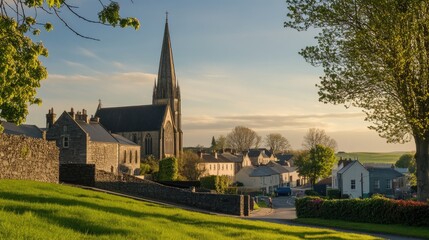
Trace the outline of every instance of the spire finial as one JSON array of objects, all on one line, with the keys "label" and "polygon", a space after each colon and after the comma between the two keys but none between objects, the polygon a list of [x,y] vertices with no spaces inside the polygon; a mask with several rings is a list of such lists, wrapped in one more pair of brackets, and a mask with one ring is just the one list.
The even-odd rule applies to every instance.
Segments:
[{"label": "spire finial", "polygon": [[168,23],[168,11],[166,11],[166,23]]}]

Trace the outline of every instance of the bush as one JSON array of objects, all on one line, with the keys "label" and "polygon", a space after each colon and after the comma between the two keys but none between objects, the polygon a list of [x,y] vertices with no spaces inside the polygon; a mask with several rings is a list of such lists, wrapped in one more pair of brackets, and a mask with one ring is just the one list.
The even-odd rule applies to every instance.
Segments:
[{"label": "bush", "polygon": [[158,180],[161,181],[173,181],[177,180],[178,176],[178,163],[177,159],[173,157],[169,157],[169,158],[162,159],[159,163],[159,167]]},{"label": "bush", "polygon": [[331,200],[327,200],[316,197],[304,197],[295,201],[297,217],[302,218],[314,218],[335,219],[348,221],[383,224],[403,224],[419,226],[429,226],[429,204],[421,202],[400,200],[395,200],[384,198],[351,199]]},{"label": "bush", "polygon": [[340,199],[341,197],[341,191],[338,189],[328,189],[327,192],[327,197],[330,199]]},{"label": "bush", "polygon": [[230,184],[230,180],[228,176],[208,176],[200,179],[201,183],[201,187],[213,190],[216,190],[217,193],[225,193],[226,189],[228,188]]},{"label": "bush", "polygon": [[145,163],[141,163],[140,166],[141,173],[142,175],[147,174],[151,172],[151,167],[150,165]]},{"label": "bush", "polygon": [[305,190],[305,195],[310,196],[319,196],[318,192],[317,192],[313,190]]},{"label": "bush", "polygon": [[225,189],[225,194],[230,194],[237,195],[238,193],[238,188],[236,187],[229,187]]}]

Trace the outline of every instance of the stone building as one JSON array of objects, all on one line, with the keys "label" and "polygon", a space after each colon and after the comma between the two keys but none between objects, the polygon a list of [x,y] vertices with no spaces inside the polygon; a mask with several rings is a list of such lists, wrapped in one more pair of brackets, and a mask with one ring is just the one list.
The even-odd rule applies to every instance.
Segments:
[{"label": "stone building", "polygon": [[139,146],[121,137],[116,138],[111,134],[99,123],[98,118],[89,118],[85,109],[80,112],[74,112],[73,107],[70,112],[64,111],[56,121],[56,115],[52,108],[47,115],[47,125],[48,127],[46,135],[47,140],[55,142],[60,151],[60,164],[95,164],[96,169],[102,170],[114,173],[121,171],[131,174],[137,174],[140,166],[140,151]]},{"label": "stone building", "polygon": [[158,77],[153,88],[153,98],[152,105],[131,106],[106,108],[101,106],[101,101],[98,107],[95,116],[99,118],[102,125],[111,132],[118,134],[138,144],[141,148],[141,157],[153,155],[157,158],[162,158],[172,156],[179,156],[183,148],[183,133],[181,127],[181,103],[180,88],[177,81],[175,71],[167,18],[165,28],[158,73]]}]

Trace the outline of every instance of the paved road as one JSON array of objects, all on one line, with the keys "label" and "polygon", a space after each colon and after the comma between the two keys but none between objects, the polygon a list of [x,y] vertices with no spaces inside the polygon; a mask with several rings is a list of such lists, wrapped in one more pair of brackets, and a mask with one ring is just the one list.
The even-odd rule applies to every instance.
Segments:
[{"label": "paved road", "polygon": [[[264,221],[283,224],[299,226],[309,226],[311,225],[297,223],[290,220],[296,219],[296,213],[295,209],[294,204],[295,197],[277,197],[272,199],[273,201],[273,208],[262,208],[259,210],[253,212],[247,219],[251,219]],[[417,240],[417,238],[412,238],[393,235],[381,234],[368,233],[353,231],[346,230],[334,228],[324,227],[318,227],[320,228],[327,228],[342,232],[358,233],[365,234],[385,239],[398,240]],[[312,227],[316,227],[318,226],[310,226]]]}]

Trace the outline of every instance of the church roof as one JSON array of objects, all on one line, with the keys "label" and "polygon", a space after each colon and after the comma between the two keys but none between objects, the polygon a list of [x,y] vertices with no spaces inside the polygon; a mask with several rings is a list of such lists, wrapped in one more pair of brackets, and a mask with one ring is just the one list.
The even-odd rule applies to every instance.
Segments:
[{"label": "church roof", "polygon": [[133,145],[138,146],[137,144],[126,138],[120,135],[116,134],[111,134],[120,144],[127,145]]},{"label": "church roof", "polygon": [[138,106],[115,107],[111,108],[102,108],[97,111],[95,116],[100,118],[100,122],[105,128],[114,133],[121,132],[131,132],[152,131],[156,131],[161,129],[165,114],[167,110],[167,105],[142,105]]}]

